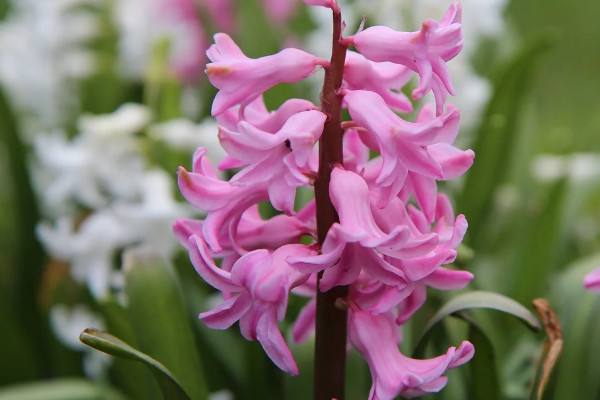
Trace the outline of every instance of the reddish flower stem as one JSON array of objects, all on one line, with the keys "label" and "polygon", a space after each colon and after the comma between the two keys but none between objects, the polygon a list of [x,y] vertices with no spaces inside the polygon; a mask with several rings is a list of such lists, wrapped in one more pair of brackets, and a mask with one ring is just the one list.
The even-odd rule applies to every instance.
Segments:
[{"label": "reddish flower stem", "polygon": [[[315,186],[316,211],[318,240],[322,244],[331,225],[339,220],[338,214],[332,204],[329,194],[330,175],[334,164],[342,164],[343,160],[342,140],[343,130],[341,126],[342,97],[338,92],[341,86],[347,47],[341,43],[342,27],[341,11],[333,9],[333,35],[331,65],[325,69],[324,83],[321,95],[321,110],[327,117],[319,144],[319,168]],[[316,332],[314,371],[314,400],[330,400],[334,398],[342,400],[344,396],[347,324],[347,310],[336,307],[335,303],[338,298],[347,296],[348,286],[338,286],[326,292],[317,291]],[[321,272],[318,277],[319,283],[322,276]]]}]

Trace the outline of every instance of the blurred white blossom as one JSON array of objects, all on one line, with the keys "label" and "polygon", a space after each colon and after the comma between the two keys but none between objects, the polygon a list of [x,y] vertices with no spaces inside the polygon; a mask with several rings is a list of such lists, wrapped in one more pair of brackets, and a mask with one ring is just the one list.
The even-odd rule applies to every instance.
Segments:
[{"label": "blurred white blossom", "polygon": [[0,27],[0,83],[7,89],[16,108],[36,118],[33,124],[46,127],[59,125],[64,121],[66,110],[73,108],[77,103],[74,80],[87,76],[93,71],[95,59],[93,53],[85,47],[85,42],[98,34],[99,26],[93,14],[81,6],[99,4],[102,0],[54,0],[50,1],[28,0],[12,0],[10,11]]},{"label": "blurred white blossom", "polygon": [[533,161],[531,165],[531,170],[533,177],[542,182],[552,182],[564,178],[568,178],[574,182],[583,183],[588,183],[591,181],[598,181],[600,178],[600,155],[592,153],[573,153],[566,155],[558,155],[542,154],[537,156]]},{"label": "blurred white blossom", "polygon": [[99,379],[106,370],[106,367],[111,363],[111,359],[108,355],[95,350],[85,345],[79,341],[79,336],[82,331],[88,328],[104,329],[104,324],[101,318],[84,306],[80,305],[70,308],[62,304],[59,304],[52,307],[50,311],[50,322],[53,330],[59,341],[72,350],[84,352],[83,361],[83,366],[85,374],[91,378]]},{"label": "blurred white blossom", "polygon": [[220,145],[218,139],[218,125],[213,118],[208,118],[197,124],[190,120],[181,118],[154,125],[150,133],[152,137],[163,141],[172,148],[185,151],[199,147],[204,147],[208,149],[207,156],[215,166],[226,154],[226,153]]},{"label": "blurred white blossom", "polygon": [[191,214],[191,210],[187,204],[177,202],[174,197],[174,177],[163,170],[149,167],[143,151],[144,138],[137,134],[150,126],[151,114],[143,105],[125,104],[111,114],[94,116],[86,115],[81,117],[78,126],[82,131],[72,139],[68,139],[65,134],[58,133],[36,136],[34,144],[37,166],[34,170],[36,185],[47,220],[38,225],[38,235],[49,253],[53,256],[69,263],[72,277],[77,281],[86,284],[93,296],[99,299],[113,289],[118,293],[122,287],[122,277],[119,265],[115,265],[115,256],[129,246],[147,245],[158,255],[169,258],[176,249],[176,241],[171,229],[175,218]]}]

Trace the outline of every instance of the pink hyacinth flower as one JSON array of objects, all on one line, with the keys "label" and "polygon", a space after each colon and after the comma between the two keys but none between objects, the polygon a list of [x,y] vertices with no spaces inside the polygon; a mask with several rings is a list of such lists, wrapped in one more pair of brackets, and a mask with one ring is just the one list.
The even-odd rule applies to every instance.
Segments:
[{"label": "pink hyacinth flower", "polygon": [[235,28],[234,23],[234,7],[233,0],[198,0],[206,5],[211,16],[213,21],[215,21],[217,28],[228,32],[232,32]]},{"label": "pink hyacinth flower", "polygon": [[586,276],[584,280],[584,285],[586,289],[591,291],[600,292],[600,268],[597,268]]},{"label": "pink hyacinth flower", "polygon": [[[365,181],[356,173],[336,167],[331,173],[330,194],[332,202],[338,213],[340,222],[332,225],[319,254],[309,254],[304,257],[294,257],[288,260],[293,267],[303,272],[312,273],[324,270],[321,286],[321,290],[328,290],[334,286],[351,284],[363,270],[377,280],[401,290],[407,285],[406,272],[392,263],[394,258],[407,258],[406,263],[410,263],[413,259],[420,263],[420,257],[429,257],[438,243],[437,233],[422,233],[415,228],[411,229],[407,223],[395,220],[393,224],[386,225],[378,224],[374,217],[370,201],[370,191]],[[435,256],[431,270],[440,265],[439,256]],[[388,218],[394,219],[393,215],[388,212]],[[454,254],[450,252],[443,260]],[[406,215],[405,222],[410,222]]]},{"label": "pink hyacinth flower", "polygon": [[[366,132],[359,131],[360,136],[368,147],[381,153],[381,158],[371,165],[379,170],[374,183],[381,189],[377,206],[382,207],[400,192],[409,171],[434,180],[444,180],[444,171],[442,165],[429,153],[429,148],[450,136],[449,131],[454,131],[460,118],[459,112],[454,108],[449,108],[445,114],[436,118],[411,123],[402,119],[387,107],[383,98],[375,92],[359,90],[347,92],[344,98],[351,116],[358,125],[364,128]],[[438,152],[446,149],[442,147]]]},{"label": "pink hyacinth flower", "polygon": [[388,62],[378,63],[368,60],[358,52],[348,51],[346,55],[343,78],[346,88],[350,90],[368,90],[376,93],[380,95],[388,106],[402,112],[412,112],[412,104],[408,98],[400,91],[410,78],[412,74],[411,70],[404,66]]},{"label": "pink hyacinth flower", "polygon": [[[472,165],[474,160],[475,154],[472,150],[461,150],[452,145],[458,134],[459,128],[459,114],[457,109],[456,111],[457,118],[447,121],[444,125],[444,133],[438,138],[439,142],[432,144],[427,147],[427,152],[440,166],[442,170],[442,179],[443,181],[454,179],[465,173]],[[417,202],[425,214],[429,223],[433,222],[433,213],[436,208],[437,186],[435,179],[409,171],[405,184],[399,196],[406,201],[413,195]],[[436,118],[432,108],[429,104],[425,104],[418,116],[417,122],[424,122],[432,120]],[[449,106],[448,113],[454,113],[454,106]]]},{"label": "pink hyacinth flower", "polygon": [[336,12],[339,12],[340,9],[338,4],[336,0],[302,0],[306,5],[320,6],[332,9]]},{"label": "pink hyacinth flower", "polygon": [[230,272],[219,268],[215,265],[203,240],[194,235],[190,239],[190,257],[197,272],[209,284],[225,293],[235,293],[215,308],[199,315],[206,325],[214,329],[226,329],[239,320],[241,332],[246,339],[259,341],[267,354],[278,367],[292,375],[298,375],[298,368],[288,347],[279,330],[278,321],[282,321],[286,312],[289,292],[306,281],[310,275],[300,273],[289,267],[285,259],[291,255],[301,255],[305,250],[303,245],[285,245],[272,252],[262,249],[247,253],[234,263]]},{"label": "pink hyacinth flower", "polygon": [[215,42],[207,51],[207,55],[212,62],[206,65],[206,72],[211,83],[219,89],[212,106],[212,115],[219,115],[234,105],[242,103],[248,103],[270,88],[280,83],[287,83],[299,81],[313,74],[319,66],[329,65],[328,61],[297,49],[287,48],[276,54],[254,59],[245,56],[239,48],[229,36],[223,33],[219,33],[214,36]]},{"label": "pink hyacinth flower", "polygon": [[442,113],[445,100],[446,93],[454,94],[448,69],[445,63],[456,56],[462,48],[461,19],[461,5],[455,1],[450,6],[446,14],[439,23],[433,20],[428,20],[424,22],[420,31],[416,32],[399,32],[383,26],[374,26],[359,32],[346,39],[354,44],[358,51],[370,60],[380,62],[388,61],[404,65],[419,74],[420,78],[419,84],[412,94],[414,99],[420,99],[432,89],[436,98],[436,111],[438,115]]},{"label": "pink hyacinth flower", "polygon": [[234,176],[229,182],[234,185],[249,186],[267,184],[269,199],[275,208],[289,214],[294,213],[295,188],[310,184],[310,176],[316,173],[318,157],[314,147],[321,135],[326,117],[321,111],[312,110],[298,113],[290,117],[278,132],[274,134],[260,130],[244,121],[238,124],[239,132],[229,131],[222,128],[219,132],[219,138],[223,147],[232,157],[249,165]]},{"label": "pink hyacinth flower", "polygon": [[187,83],[192,83],[197,80],[201,73],[206,60],[205,51],[207,47],[207,41],[204,28],[196,7],[193,0],[162,0],[160,7],[161,12],[164,19],[175,28],[184,32],[185,41],[176,41],[172,53],[172,57],[171,64],[177,76]]},{"label": "pink hyacinth flower", "polygon": [[393,318],[388,314],[371,315],[352,305],[349,309],[349,338],[351,343],[363,357],[367,361],[373,381],[368,400],[392,400],[398,396],[409,397],[419,396],[433,392],[437,392],[445,386],[447,379],[443,374],[450,369],[460,366],[470,360],[474,354],[473,344],[465,341],[457,348],[453,347],[449,348],[446,354],[432,359],[422,360],[413,359],[405,356],[398,350],[399,335],[398,326],[394,325]]},{"label": "pink hyacinth flower", "polygon": [[268,17],[273,21],[279,23],[284,22],[291,18],[296,8],[297,2],[296,0],[262,0],[263,7],[265,10]]},{"label": "pink hyacinth flower", "polygon": [[[311,202],[295,216],[279,215],[266,220],[260,216],[257,205],[253,205],[242,214],[234,231],[222,229],[218,240],[223,252],[232,251],[239,255],[261,248],[273,250],[286,244],[297,243],[303,234],[312,234],[314,229],[306,214],[314,213],[314,202]],[[205,221],[181,218],[176,220],[173,229],[180,243],[187,248],[190,235],[196,235],[203,238],[202,226]]]},{"label": "pink hyacinth flower", "polygon": [[222,248],[219,242],[220,233],[223,228],[228,232],[230,224],[235,224],[242,213],[255,203],[269,199],[266,183],[252,186],[235,186],[226,181],[220,180],[206,156],[206,148],[199,148],[194,155],[193,171],[191,173],[181,166],[178,172],[178,183],[181,192],[188,202],[200,210],[210,211],[202,226],[203,236],[213,251],[219,252]]}]

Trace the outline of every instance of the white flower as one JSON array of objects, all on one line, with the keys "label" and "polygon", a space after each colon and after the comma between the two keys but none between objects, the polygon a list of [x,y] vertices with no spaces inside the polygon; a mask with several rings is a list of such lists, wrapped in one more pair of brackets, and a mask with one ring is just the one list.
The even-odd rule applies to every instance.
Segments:
[{"label": "white flower", "polygon": [[220,145],[218,138],[218,125],[213,118],[208,118],[204,120],[199,124],[187,119],[176,119],[154,125],[150,131],[150,135],[154,138],[164,141],[171,147],[175,149],[189,152],[194,150],[198,147],[204,147],[208,149],[207,155],[211,162],[215,165],[222,160],[226,153]]},{"label": "white flower", "polygon": [[145,162],[140,150],[139,141],[133,135],[142,129],[150,120],[150,112],[141,105],[126,104],[112,114],[97,116],[83,116],[78,124],[83,131],[72,140],[67,140],[65,133],[57,132],[37,135],[34,139],[34,148],[37,158],[34,179],[47,213],[54,216],[68,214],[78,206],[94,209],[107,205],[111,197],[133,198],[137,196],[138,171],[143,171]]},{"label": "white flower", "polygon": [[588,183],[600,180],[600,156],[592,153],[573,153],[568,155],[558,155],[542,154],[537,156],[533,161],[531,165],[531,170],[533,177],[542,182],[552,182],[564,178],[568,178],[575,183]]},{"label": "white flower", "polygon": [[140,178],[140,200],[135,202],[116,202],[113,207],[115,216],[122,222],[125,228],[124,233],[130,245],[138,243],[151,247],[155,253],[164,257],[170,257],[178,246],[175,237],[172,232],[172,227],[176,218],[193,215],[193,209],[186,204],[177,202],[173,194],[173,180],[162,170],[152,170],[144,173]]},{"label": "white flower", "polygon": [[113,267],[113,261],[115,252],[131,242],[127,234],[127,227],[112,210],[101,210],[90,214],[78,225],[72,218],[66,217],[58,219],[55,224],[47,223],[38,224],[37,231],[38,235],[46,250],[56,258],[69,262],[71,275],[75,281],[86,284],[94,298],[103,298],[112,289],[121,290],[115,284],[120,281],[119,276],[120,272]]},{"label": "white flower", "polygon": [[82,331],[88,328],[104,329],[104,324],[101,318],[82,305],[78,305],[70,309],[64,305],[60,304],[52,307],[50,311],[50,321],[53,331],[58,339],[67,347],[77,351],[84,351],[83,367],[87,376],[93,378],[99,378],[105,371],[111,360],[110,356],[97,351],[86,346],[79,341],[79,336]]},{"label": "white flower", "polygon": [[27,0],[13,0],[9,14],[0,25],[0,81],[10,94],[16,108],[34,116],[36,126],[54,127],[63,122],[68,110],[72,110],[77,103],[74,83],[76,79],[89,75],[93,70],[94,54],[83,46],[83,42],[98,34],[98,25],[92,14],[77,5],[99,3],[99,0],[55,0],[49,1]]},{"label": "white flower", "polygon": [[98,115],[84,115],[80,117],[78,126],[85,136],[92,136],[95,140],[104,141],[118,140],[122,137],[130,136],[143,129],[151,120],[151,113],[149,109],[143,105],[132,103],[126,103],[110,114]]}]

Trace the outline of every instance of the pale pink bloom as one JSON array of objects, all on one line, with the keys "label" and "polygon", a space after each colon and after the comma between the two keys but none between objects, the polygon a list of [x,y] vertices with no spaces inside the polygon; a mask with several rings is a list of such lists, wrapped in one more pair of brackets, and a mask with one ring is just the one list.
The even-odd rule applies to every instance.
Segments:
[{"label": "pale pink bloom", "polygon": [[419,74],[420,80],[418,87],[412,93],[413,99],[419,99],[432,90],[436,98],[436,114],[442,114],[446,93],[455,94],[450,79],[448,69],[445,63],[457,55],[462,47],[461,21],[461,5],[455,1],[450,6],[446,14],[439,23],[433,20],[428,20],[424,22],[420,31],[416,32],[399,32],[383,26],[376,26],[365,29],[346,39],[354,44],[358,51],[370,60],[380,62],[388,61],[404,65]]},{"label": "pale pink bloom", "polygon": [[204,241],[192,234],[189,246],[191,260],[197,272],[209,284],[225,293],[231,293],[220,305],[209,311],[201,313],[199,317],[208,326],[214,329],[226,329],[239,320],[241,332],[246,339],[259,341],[267,354],[278,367],[292,375],[298,375],[298,368],[288,347],[280,332],[277,321],[282,321],[285,316],[288,298],[290,290],[306,281],[310,275],[298,272],[289,267],[285,259],[292,254],[301,254],[306,250],[300,245],[285,245],[272,252],[264,249],[256,250],[246,254],[237,260],[229,272],[216,266]]},{"label": "pale pink bloom", "polygon": [[230,37],[223,33],[219,33],[214,36],[216,42],[207,50],[207,54],[212,63],[206,64],[206,72],[212,84],[219,89],[212,106],[212,115],[218,115],[237,104],[250,102],[267,90],[280,83],[299,81],[313,74],[319,66],[329,65],[328,61],[312,55],[298,49],[288,48],[276,54],[255,59],[247,58]]},{"label": "pale pink bloom", "polygon": [[188,82],[193,82],[198,78],[202,70],[206,60],[205,51],[207,47],[206,35],[195,4],[193,0],[163,0],[162,8],[164,13],[168,15],[173,24],[176,29],[184,29],[185,47],[180,49],[176,47],[173,52],[173,68],[179,77]]},{"label": "pale pink bloom", "polygon": [[[373,183],[380,189],[378,206],[383,207],[395,196],[399,193],[403,186],[408,173],[412,172],[434,180],[444,180],[444,170],[442,166],[429,152],[429,148],[453,135],[457,128],[460,117],[459,111],[451,106],[445,114],[438,117],[426,120],[418,120],[414,123],[405,121],[387,107],[383,98],[374,92],[361,90],[347,92],[344,98],[350,114],[354,121],[367,131],[359,131],[360,136],[368,147],[381,153],[381,158],[375,159],[365,172],[365,178],[375,173],[376,177]],[[443,147],[437,151],[445,155]],[[442,161],[444,157],[437,157]]]},{"label": "pale pink bloom", "polygon": [[251,186],[235,186],[226,181],[219,179],[209,160],[205,157],[206,149],[199,147],[194,156],[193,171],[189,172],[181,166],[178,172],[178,182],[181,192],[188,202],[200,210],[209,211],[208,215],[202,225],[203,236],[213,251],[218,252],[222,249],[219,239],[221,229],[229,229],[230,224],[235,224],[243,212],[254,204],[268,199],[267,182]]},{"label": "pale pink bloom", "polygon": [[232,131],[237,131],[238,124],[243,121],[259,129],[273,134],[280,130],[290,117],[300,112],[320,109],[308,100],[292,98],[286,101],[275,111],[268,111],[264,103],[263,96],[259,96],[257,99],[244,106],[235,106],[228,109],[223,113],[217,116],[216,119],[220,126]]},{"label": "pale pink bloom", "polygon": [[367,59],[359,53],[351,51],[347,51],[343,78],[346,88],[350,90],[369,90],[380,95],[388,106],[402,112],[412,112],[412,102],[400,91],[412,76],[412,71],[407,67],[389,62],[377,63]]},{"label": "pale pink bloom", "polygon": [[[458,133],[459,127],[459,118],[447,121],[444,125],[444,134],[439,137],[440,141],[431,145],[427,146],[427,152],[436,162],[442,169],[442,181],[454,179],[460,176],[464,173],[472,166],[475,155],[472,150],[461,150],[452,145]],[[437,188],[436,179],[409,171],[399,196],[407,202],[412,195],[415,199],[423,211],[429,223],[433,222],[434,212],[436,208]],[[433,110],[428,103],[422,109],[416,122],[424,122],[435,118]],[[449,107],[449,113],[455,109]]]},{"label": "pale pink bloom", "polygon": [[297,4],[297,0],[262,0],[263,7],[265,10],[268,17],[275,22],[281,23],[286,21],[291,18],[296,8]]},{"label": "pale pink bloom", "polygon": [[597,268],[586,276],[584,280],[584,285],[587,290],[593,291],[600,292],[600,268]]},{"label": "pale pink bloom", "polygon": [[233,32],[235,27],[234,14],[234,7],[233,0],[198,0],[199,2],[204,4],[207,7],[210,14],[218,29],[229,32]]},{"label": "pale pink bloom", "polygon": [[413,359],[405,356],[398,349],[400,338],[399,328],[394,324],[393,317],[389,314],[374,315],[363,311],[359,308],[351,305],[349,309],[349,327],[348,331],[350,342],[368,363],[373,381],[368,400],[392,400],[398,396],[409,397],[419,396],[441,390],[447,382],[447,377],[443,376],[448,370],[459,366],[470,360],[474,354],[474,349],[471,343],[465,341],[457,348],[453,347],[449,348],[446,354],[432,359],[422,360]]},{"label": "pale pink bloom", "polygon": [[[225,226],[219,231],[218,242],[222,249],[217,253],[213,252],[215,257],[227,259],[225,264],[230,265],[242,255],[260,248],[274,250],[284,245],[299,242],[302,235],[315,235],[314,216],[315,204],[312,200],[294,216],[280,215],[264,220],[260,215],[256,204],[252,206],[243,212],[236,226]],[[189,237],[193,235],[204,238],[202,225],[205,221],[180,218],[175,223],[173,229],[179,241],[184,247],[188,248]]]},{"label": "pale pink bloom", "polygon": [[[400,210],[393,209],[379,210],[371,206],[370,192],[366,183],[359,175],[336,167],[331,173],[330,194],[332,202],[338,213],[340,222],[333,224],[319,253],[315,252],[304,257],[294,257],[289,260],[290,264],[302,272],[313,273],[324,270],[324,274],[321,283],[321,289],[326,290],[338,285],[345,285],[353,283],[362,271],[378,281],[401,290],[406,286],[408,280],[421,280],[443,262],[455,256],[455,251],[444,247],[437,248],[439,240],[436,233],[419,231],[412,223],[402,205]],[[387,222],[383,223],[375,218],[374,213],[385,215]],[[403,259],[400,266],[394,265],[394,259]],[[407,280],[407,269],[410,276]]]},{"label": "pale pink bloom", "polygon": [[326,7],[338,12],[340,11],[339,5],[338,5],[336,0],[302,0],[305,4],[310,5]]},{"label": "pale pink bloom", "polygon": [[321,111],[312,110],[302,112],[292,115],[276,133],[265,132],[244,121],[238,123],[238,132],[220,129],[219,134],[220,141],[225,150],[234,158],[248,165],[230,180],[231,185],[249,186],[266,184],[268,188],[269,198],[275,208],[289,214],[294,212],[295,189],[300,186],[310,185],[311,178],[316,172],[318,165],[318,155],[314,147],[321,135],[326,117]]},{"label": "pale pink bloom", "polygon": [[464,288],[474,277],[470,272],[447,269],[440,267],[455,261],[456,249],[462,240],[467,228],[466,219],[461,215],[455,218],[449,200],[441,194],[438,199],[436,213],[437,222],[433,227],[427,220],[423,212],[411,206],[407,207],[399,198],[395,198],[383,209],[375,208],[366,183],[355,173],[336,168],[332,173],[330,194],[341,221],[333,225],[319,252],[316,248],[302,257],[296,256],[288,260],[291,266],[305,273],[324,272],[319,287],[325,291],[339,285],[353,285],[351,297],[371,312],[382,313],[400,305],[399,322],[408,319],[425,301],[427,286],[445,290]]}]

